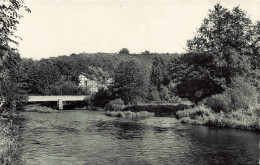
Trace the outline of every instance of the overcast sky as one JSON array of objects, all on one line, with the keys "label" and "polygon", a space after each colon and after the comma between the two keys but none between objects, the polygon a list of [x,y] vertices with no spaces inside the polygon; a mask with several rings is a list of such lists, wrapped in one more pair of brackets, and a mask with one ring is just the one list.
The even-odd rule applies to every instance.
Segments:
[{"label": "overcast sky", "polygon": [[19,49],[22,57],[38,59],[84,52],[90,53],[101,52],[117,52],[122,48],[128,48],[131,53],[139,53],[148,50],[151,52],[159,52],[180,53],[185,52],[186,44],[187,40],[193,38],[197,28],[199,28],[203,20],[216,3],[221,2],[222,6],[231,9],[239,4],[242,9],[246,10],[253,21],[260,20],[260,0],[224,0],[220,1],[212,0],[25,0],[26,4],[32,11],[32,13],[26,13],[20,23],[18,27],[17,35],[21,36],[23,39],[20,43]]}]

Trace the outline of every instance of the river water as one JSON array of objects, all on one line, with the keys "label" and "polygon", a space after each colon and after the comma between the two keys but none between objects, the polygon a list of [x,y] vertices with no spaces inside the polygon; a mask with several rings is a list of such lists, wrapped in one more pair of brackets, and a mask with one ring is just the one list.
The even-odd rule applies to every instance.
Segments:
[{"label": "river water", "polygon": [[181,124],[177,119],[169,117],[155,117],[139,120],[134,120],[104,116],[104,112],[98,111],[84,111],[74,110],[72,111],[60,111],[60,113],[36,113],[32,112],[22,113],[20,119],[15,122],[20,125],[21,134],[21,138],[24,142],[22,149],[22,155],[29,165],[90,165],[94,164],[101,165],[112,165],[116,164],[121,165],[162,165],[166,164],[179,165],[191,165],[220,164],[235,165],[239,164],[244,165],[250,164],[254,165],[258,164],[259,154],[259,134],[248,131],[244,131],[229,129],[222,129],[210,127]]}]

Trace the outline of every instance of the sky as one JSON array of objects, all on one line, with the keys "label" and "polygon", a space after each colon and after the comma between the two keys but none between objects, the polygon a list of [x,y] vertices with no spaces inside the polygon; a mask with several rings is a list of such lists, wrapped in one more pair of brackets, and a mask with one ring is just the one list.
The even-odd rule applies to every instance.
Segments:
[{"label": "sky", "polygon": [[16,34],[23,38],[20,42],[19,49],[22,58],[29,58],[38,59],[85,52],[90,53],[102,52],[111,53],[119,52],[120,48],[127,48],[132,53],[139,53],[147,50],[151,52],[166,53],[182,53],[186,52],[186,41],[193,38],[197,29],[214,5],[220,2],[222,6],[231,9],[239,4],[241,9],[245,10],[253,21],[260,20],[260,0],[25,0],[25,4],[33,11],[29,13],[22,12],[24,18],[21,19]]}]

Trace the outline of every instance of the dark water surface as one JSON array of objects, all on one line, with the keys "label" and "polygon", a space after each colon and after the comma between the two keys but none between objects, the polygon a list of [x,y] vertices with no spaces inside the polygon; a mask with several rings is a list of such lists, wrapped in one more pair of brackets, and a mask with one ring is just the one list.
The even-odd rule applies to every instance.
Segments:
[{"label": "dark water surface", "polygon": [[155,117],[136,121],[127,119],[108,117],[99,111],[74,111],[61,111],[61,113],[22,113],[22,118],[16,121],[20,126],[21,130],[21,137],[24,141],[24,145],[22,149],[23,155],[29,165],[89,165],[95,164],[100,165],[112,165],[116,164],[121,165],[151,165],[161,165],[165,164],[180,165],[191,165],[220,164],[235,165],[239,164],[244,165],[250,164],[254,165],[258,164],[259,150],[259,134],[247,131],[243,131],[228,129],[219,129],[202,126],[186,125],[179,123],[175,118],[165,117]]}]

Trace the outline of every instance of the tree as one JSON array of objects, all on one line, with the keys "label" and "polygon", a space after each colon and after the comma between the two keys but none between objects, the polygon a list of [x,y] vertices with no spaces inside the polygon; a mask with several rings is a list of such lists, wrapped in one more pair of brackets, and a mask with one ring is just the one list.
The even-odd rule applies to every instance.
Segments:
[{"label": "tree", "polygon": [[132,103],[137,101],[141,101],[143,99],[147,99],[148,91],[149,79],[148,72],[142,65],[139,61],[135,60],[132,60],[128,61],[122,61],[118,67],[115,74],[114,89],[114,94],[118,97],[122,99],[126,103]]},{"label": "tree", "polygon": [[15,38],[19,38],[18,36],[14,35],[14,33],[17,29],[16,25],[19,23],[18,19],[22,18],[22,14],[21,16],[18,11],[22,8],[24,8],[27,12],[31,12],[29,8],[26,6],[25,6],[23,1],[21,0],[11,0],[9,1],[2,1],[0,5],[0,29],[1,33],[0,38],[0,54],[1,60],[3,60],[2,58],[10,53],[12,54],[13,52],[17,50],[18,49],[13,48],[8,44],[13,43],[17,45],[18,45],[18,43],[15,39]]},{"label": "tree", "polygon": [[252,70],[252,54],[258,45],[259,48],[259,36],[254,30],[256,27],[246,14],[246,12],[237,7],[230,11],[217,3],[204,20],[201,26],[192,40],[188,40],[187,44],[189,53],[180,58],[180,66],[176,66],[170,71],[178,71],[181,78],[178,86],[178,90],[182,97],[186,96],[194,101],[199,101],[205,97],[215,94],[223,92],[231,82],[233,78],[238,76],[247,77]]},{"label": "tree", "polygon": [[103,85],[107,83],[107,81],[110,77],[110,76],[108,72],[103,70],[101,67],[87,66],[87,67],[84,72],[84,73],[86,76],[87,77],[91,79],[99,82]]},{"label": "tree", "polygon": [[109,89],[99,88],[98,92],[93,95],[92,94],[91,100],[91,104],[92,102],[93,106],[100,107],[105,107],[110,101],[114,100],[114,97],[112,92],[112,88],[111,87],[107,88]]},{"label": "tree", "polygon": [[119,52],[119,54],[130,54],[128,49],[126,48],[122,48]]},{"label": "tree", "polygon": [[224,77],[225,83],[229,84],[231,79],[236,76],[248,73],[250,70],[250,57],[252,54],[252,44],[255,45],[255,37],[260,38],[253,35],[254,25],[250,19],[246,14],[246,12],[237,7],[230,11],[219,4],[215,5],[213,10],[210,10],[210,13],[207,18],[205,18],[194,39],[188,41],[187,43],[189,51],[193,53],[202,54],[204,59],[208,61],[204,68],[211,72],[212,77],[215,77],[215,81],[221,81]]},{"label": "tree", "polygon": [[0,5],[0,102],[4,100],[5,102],[3,106],[7,108],[12,107],[13,103],[19,101],[19,87],[17,79],[19,77],[13,73],[17,73],[20,57],[17,49],[9,45],[13,44],[18,45],[18,41],[15,39],[20,38],[13,33],[17,30],[16,26],[19,22],[19,19],[22,18],[18,11],[23,8],[28,12],[31,12],[30,9],[25,6],[23,0],[14,0],[10,1],[2,1]]},{"label": "tree", "polygon": [[147,50],[143,51],[145,52],[141,52],[142,55],[149,55],[151,53]]},{"label": "tree", "polygon": [[169,80],[167,70],[167,66],[166,64],[161,57],[156,56],[156,57],[152,65],[151,82],[155,87],[156,85],[158,92],[160,89],[160,87],[164,85],[165,86],[169,84]]}]

